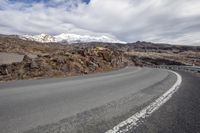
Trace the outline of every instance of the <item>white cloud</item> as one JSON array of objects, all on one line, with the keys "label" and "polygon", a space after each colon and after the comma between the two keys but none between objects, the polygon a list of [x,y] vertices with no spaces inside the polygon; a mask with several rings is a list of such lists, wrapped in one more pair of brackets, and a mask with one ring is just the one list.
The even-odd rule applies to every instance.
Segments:
[{"label": "white cloud", "polygon": [[200,1],[198,0],[159,0],[91,0],[89,4],[84,3],[79,0],[51,0],[47,3],[32,3],[34,4],[18,3],[11,4],[6,0],[0,0],[0,29],[1,33],[12,34],[36,34],[43,33],[58,34],[64,32],[86,34],[93,34],[95,35],[106,34],[111,36],[115,36],[121,40],[131,42],[139,40],[159,42],[175,43],[176,44],[200,45],[200,39],[197,38],[200,34],[200,7],[199,9]]}]

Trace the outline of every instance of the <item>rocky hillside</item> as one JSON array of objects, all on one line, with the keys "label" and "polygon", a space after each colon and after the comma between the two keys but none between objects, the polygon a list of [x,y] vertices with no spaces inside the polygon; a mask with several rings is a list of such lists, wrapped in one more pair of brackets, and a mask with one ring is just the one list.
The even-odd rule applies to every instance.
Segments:
[{"label": "rocky hillside", "polygon": [[[8,64],[0,64],[0,81],[24,79],[36,78],[59,77],[84,74],[106,71],[123,67],[125,66],[125,62],[123,58],[123,54],[119,51],[114,51],[110,49],[102,47],[88,48],[83,48],[67,46],[62,45],[54,43],[43,44],[36,42],[23,40],[15,38],[1,37],[0,40],[0,52],[2,53],[23,55],[22,61],[12,61]],[[8,58],[2,56],[0,58]]]},{"label": "rocky hillside", "polygon": [[134,44],[125,44],[103,43],[85,43],[69,45],[63,45],[59,43],[41,43],[33,41],[25,40],[21,39],[16,36],[2,36],[1,34],[0,39],[0,81],[16,80],[23,79],[43,78],[56,77],[62,77],[76,75],[81,75],[91,73],[107,71],[124,67],[128,65],[142,66],[153,65],[185,65],[192,64],[195,60],[197,65],[200,65],[200,48],[198,47],[173,46],[169,45],[162,45],[143,42],[138,42]]}]

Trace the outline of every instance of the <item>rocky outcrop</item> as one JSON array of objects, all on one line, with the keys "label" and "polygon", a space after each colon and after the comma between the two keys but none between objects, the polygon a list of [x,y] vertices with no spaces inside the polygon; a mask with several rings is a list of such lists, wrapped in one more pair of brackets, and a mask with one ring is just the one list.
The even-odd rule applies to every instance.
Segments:
[{"label": "rocky outcrop", "polygon": [[59,77],[75,75],[86,74],[90,73],[106,71],[111,70],[117,68],[123,67],[124,65],[121,59],[123,55],[124,54],[121,54],[117,51],[113,51],[109,49],[103,48],[102,49],[96,48],[91,48],[89,49],[73,49],[67,52],[62,51],[43,55],[39,55],[39,56],[33,59],[26,55],[24,55],[24,57],[22,61],[18,63],[16,63],[0,65],[0,80],[17,80],[21,79],[40,78],[55,77]]}]

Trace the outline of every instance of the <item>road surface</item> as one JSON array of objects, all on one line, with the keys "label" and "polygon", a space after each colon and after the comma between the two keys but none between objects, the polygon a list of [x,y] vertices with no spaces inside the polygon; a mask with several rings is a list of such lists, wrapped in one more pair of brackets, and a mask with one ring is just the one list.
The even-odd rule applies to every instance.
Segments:
[{"label": "road surface", "polygon": [[0,83],[0,125],[1,133],[19,133],[23,132],[34,133],[51,133],[58,132],[63,133],[70,132],[104,132],[131,115],[140,110],[159,97],[163,94],[176,82],[177,78],[175,74],[166,70],[145,68],[137,68],[130,67],[120,70],[106,73],[77,77],[73,77],[61,79],[30,80],[26,81],[16,81],[8,83]]},{"label": "road surface", "polygon": [[173,97],[157,111],[153,113],[153,115],[147,119],[146,119],[144,123],[135,129],[130,130],[129,132],[140,133],[200,133],[200,75],[196,73],[192,73],[180,71],[177,72],[182,75],[182,84],[177,93],[175,93]]}]

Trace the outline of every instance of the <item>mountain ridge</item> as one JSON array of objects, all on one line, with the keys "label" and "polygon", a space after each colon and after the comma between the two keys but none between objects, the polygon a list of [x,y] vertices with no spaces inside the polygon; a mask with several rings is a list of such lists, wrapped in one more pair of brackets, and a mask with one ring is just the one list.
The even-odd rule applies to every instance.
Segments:
[{"label": "mountain ridge", "polygon": [[68,33],[64,33],[57,35],[53,36],[48,34],[43,33],[39,35],[23,35],[19,36],[21,39],[26,40],[35,41],[44,43],[53,42],[66,42],[70,44],[75,43],[79,43],[84,42],[82,43],[89,42],[98,42],[115,43],[119,43],[126,44],[126,42],[103,35],[102,36],[98,36],[82,35]]}]

